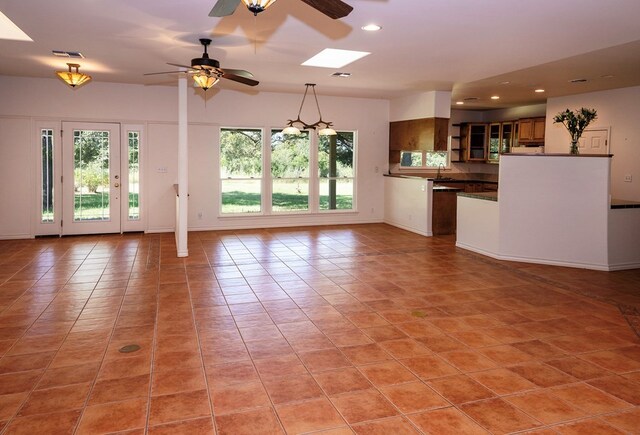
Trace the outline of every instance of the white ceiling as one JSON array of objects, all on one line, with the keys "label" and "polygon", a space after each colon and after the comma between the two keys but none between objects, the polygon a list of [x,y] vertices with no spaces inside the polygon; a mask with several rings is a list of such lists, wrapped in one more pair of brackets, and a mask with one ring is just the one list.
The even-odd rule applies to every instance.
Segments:
[{"label": "white ceiling", "polygon": [[[80,59],[81,71],[91,74],[96,81],[147,84],[176,84],[173,76],[142,76],[147,72],[172,70],[165,62],[189,64],[191,58],[200,57],[202,50],[197,38],[212,37],[210,53],[224,67],[250,70],[261,83],[257,88],[250,88],[223,80],[218,86],[251,92],[270,91],[302,93],[306,82],[317,83],[318,94],[381,98],[391,98],[432,90],[453,90],[454,100],[473,96],[481,99],[465,108],[504,107],[542,102],[548,97],[628,86],[640,85],[640,0],[549,0],[527,1],[500,0],[346,0],[355,10],[343,20],[332,20],[298,0],[280,0],[256,18],[241,5],[232,17],[208,18],[215,0],[0,0],[0,10],[32,38],[33,42],[0,40],[0,74],[53,78],[55,70],[64,69],[68,60],[54,57],[50,50],[81,51],[87,59]],[[349,79],[329,77],[336,70],[299,66],[304,61],[325,48],[332,48],[368,51],[372,54],[342,69],[353,74]],[[360,27],[373,22],[384,28],[376,33],[363,32]],[[576,85],[567,83],[572,78],[587,78],[589,82]],[[533,94],[535,87],[546,88],[546,94]],[[502,96],[496,103],[488,98],[493,93]]]}]

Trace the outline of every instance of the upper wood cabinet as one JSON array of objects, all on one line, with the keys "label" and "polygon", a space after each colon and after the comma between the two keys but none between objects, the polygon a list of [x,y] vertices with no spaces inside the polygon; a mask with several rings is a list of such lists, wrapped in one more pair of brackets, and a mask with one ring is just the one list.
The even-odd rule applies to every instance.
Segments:
[{"label": "upper wood cabinet", "polygon": [[485,161],[487,158],[487,139],[488,125],[479,123],[463,123],[461,126],[461,134],[460,143],[463,150],[464,158],[467,161]]},{"label": "upper wood cabinet", "polygon": [[545,132],[545,123],[546,121],[544,117],[538,118],[527,118],[519,120],[519,130],[518,141],[520,144],[539,143],[544,142]]},{"label": "upper wood cabinet", "polygon": [[447,151],[449,118],[423,118],[419,119],[390,122],[389,135],[389,141],[390,163],[396,163],[400,161],[400,151]]}]

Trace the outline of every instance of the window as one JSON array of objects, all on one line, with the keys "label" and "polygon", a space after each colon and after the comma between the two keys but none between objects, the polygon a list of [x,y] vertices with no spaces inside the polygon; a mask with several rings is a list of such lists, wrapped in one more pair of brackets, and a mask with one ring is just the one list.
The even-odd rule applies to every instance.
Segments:
[{"label": "window", "polygon": [[402,151],[401,153],[400,168],[436,168],[440,166],[448,167],[449,151]]},{"label": "window", "polygon": [[319,136],[318,163],[319,189],[319,210],[343,210],[353,209],[354,163],[354,132],[339,132],[334,136]]},{"label": "window", "polygon": [[41,210],[41,223],[54,223],[54,192],[53,155],[54,151],[53,146],[53,130],[49,129],[41,129],[41,149],[42,171]]},{"label": "window", "polygon": [[139,182],[140,172],[139,160],[140,152],[140,131],[128,131],[128,190],[129,194],[128,199],[128,220],[140,220],[140,209],[139,204],[140,186]]},{"label": "window", "polygon": [[262,196],[261,191],[262,169],[262,129],[222,129],[220,137],[220,162],[222,214],[239,213],[261,213]]},{"label": "window", "polygon": [[271,130],[271,166],[272,188],[272,212],[309,210],[310,136],[308,131],[304,131],[299,135],[285,135],[279,130]]}]

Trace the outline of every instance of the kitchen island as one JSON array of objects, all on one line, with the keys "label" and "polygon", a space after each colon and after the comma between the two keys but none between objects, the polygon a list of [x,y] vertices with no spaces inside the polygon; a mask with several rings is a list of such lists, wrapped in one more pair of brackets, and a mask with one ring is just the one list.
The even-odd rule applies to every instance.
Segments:
[{"label": "kitchen island", "polygon": [[456,234],[457,200],[456,195],[461,192],[471,192],[480,193],[486,191],[496,193],[498,182],[496,175],[477,173],[473,174],[465,173],[447,174],[447,177],[438,177],[436,173],[424,172],[413,175],[397,174],[385,174],[385,222],[392,225],[426,236]]},{"label": "kitchen island", "polygon": [[610,198],[610,156],[528,155],[501,155],[500,168],[500,189],[495,197],[460,193],[457,204],[457,236],[456,245],[497,259],[585,268],[597,270],[616,270],[640,268],[640,210],[633,201],[615,201]]}]

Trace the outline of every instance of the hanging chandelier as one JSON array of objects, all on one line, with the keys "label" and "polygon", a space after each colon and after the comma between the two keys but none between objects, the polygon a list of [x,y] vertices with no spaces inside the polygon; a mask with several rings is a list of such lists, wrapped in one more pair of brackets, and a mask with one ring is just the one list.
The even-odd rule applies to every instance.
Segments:
[{"label": "hanging chandelier", "polygon": [[[299,135],[302,131],[296,125],[296,124],[303,129],[311,129],[315,130],[319,127],[318,134],[320,136],[329,136],[338,134],[332,127],[331,129],[332,123],[323,121],[315,89],[316,84],[307,83],[305,86],[305,90],[298,114],[296,120],[288,120],[287,125],[282,131],[283,134]],[[308,124],[300,119],[301,112],[308,92],[309,87],[311,87],[314,97],[319,116],[319,120],[312,124]]]},{"label": "hanging chandelier", "polygon": [[[84,84],[90,81],[92,77],[86,74],[78,72],[78,68],[81,66],[79,64],[67,63],[68,67],[68,71],[56,71],[57,76],[61,79],[72,88],[75,88]],[[71,70],[75,67],[75,71]]]}]

